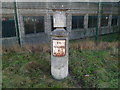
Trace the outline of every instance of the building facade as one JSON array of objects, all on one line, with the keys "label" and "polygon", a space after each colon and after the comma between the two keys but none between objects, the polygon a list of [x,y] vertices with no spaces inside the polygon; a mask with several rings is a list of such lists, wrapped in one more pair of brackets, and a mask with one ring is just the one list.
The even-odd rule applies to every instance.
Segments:
[{"label": "building facade", "polygon": [[17,3],[11,2],[2,2],[2,44],[5,45],[16,45],[20,43],[21,45],[32,44],[49,43],[50,41],[50,33],[55,29],[53,26],[53,17],[54,9],[66,9],[65,14],[66,12],[66,25],[65,29],[69,32],[69,39],[77,39],[94,36],[96,35],[96,30],[98,27],[98,34],[101,35],[117,32],[118,32],[119,29],[118,28],[119,19],[118,15],[119,3],[117,2],[109,2],[107,3],[103,2],[99,3],[95,2],[15,2]]}]

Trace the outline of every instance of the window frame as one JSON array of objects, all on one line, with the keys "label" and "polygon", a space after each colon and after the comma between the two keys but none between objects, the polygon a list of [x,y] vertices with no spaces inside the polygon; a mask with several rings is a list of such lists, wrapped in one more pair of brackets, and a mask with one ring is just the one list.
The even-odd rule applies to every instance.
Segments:
[{"label": "window frame", "polygon": [[[44,33],[45,33],[45,15],[36,16],[32,16],[28,15],[30,16],[23,16],[23,20],[24,26],[25,35],[31,34]],[[33,25],[33,31],[29,33],[27,33],[25,26],[25,18],[30,18],[32,20],[33,18],[33,22],[27,23]],[[40,17],[42,17],[43,21],[38,23],[42,23],[43,25],[41,30],[39,31],[38,32],[36,20],[41,20]]]},{"label": "window frame", "polygon": [[[18,35],[16,34],[16,22],[15,22],[15,16],[14,15],[10,15],[8,16],[8,15],[4,15],[2,16],[2,38],[11,38],[11,37],[16,37]],[[9,19],[12,20],[14,25],[13,26],[12,29],[13,29],[12,32],[14,32],[14,33],[12,33],[11,34],[9,33],[9,35],[4,35],[3,27],[5,27],[3,25],[4,18],[7,18],[6,21],[9,21]],[[12,23],[12,22],[11,22]],[[11,26],[10,27],[11,27]],[[4,36],[3,35],[4,35]]]},{"label": "window frame", "polygon": [[[84,29],[84,18],[86,17],[84,15],[74,15],[74,14],[72,15],[72,20],[71,20],[72,22],[71,23],[73,24],[71,26],[73,32],[74,30]],[[73,21],[73,17],[76,17],[77,21],[76,23],[77,23],[77,26],[75,26],[76,28],[74,28],[73,23],[75,22]],[[83,23],[82,25],[82,27],[80,25],[81,22],[79,21],[81,17],[83,19],[83,22],[82,22]],[[78,24],[78,23],[80,23]],[[75,24],[74,25],[75,25]]]},{"label": "window frame", "polygon": [[[112,15],[111,24],[111,26],[117,26],[118,24],[118,15]],[[116,17],[116,21],[117,19],[116,24],[113,24],[113,20],[114,18],[112,17]]]},{"label": "window frame", "polygon": [[[88,28],[96,28],[98,21],[98,16],[96,15],[88,15]],[[97,19],[95,20],[97,21],[93,20],[91,22],[93,22],[95,23],[95,25],[89,25],[89,22],[91,24],[89,21],[90,17],[92,17],[92,19]],[[94,17],[95,18],[93,18],[93,17]],[[93,24],[94,23],[92,23],[92,24]]]},{"label": "window frame", "polygon": [[[101,15],[100,27],[104,27],[109,26],[109,16],[111,15]],[[107,18],[107,22],[103,21],[104,18],[106,20]],[[102,23],[105,22],[105,24]]]}]

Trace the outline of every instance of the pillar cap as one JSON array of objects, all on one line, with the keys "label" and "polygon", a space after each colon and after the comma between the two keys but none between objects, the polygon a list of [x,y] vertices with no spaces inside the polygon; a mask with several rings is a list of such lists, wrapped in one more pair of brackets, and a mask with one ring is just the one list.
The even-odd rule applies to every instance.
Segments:
[{"label": "pillar cap", "polygon": [[51,36],[60,37],[67,37],[68,36],[68,32],[64,29],[55,29],[55,30],[51,32]]}]

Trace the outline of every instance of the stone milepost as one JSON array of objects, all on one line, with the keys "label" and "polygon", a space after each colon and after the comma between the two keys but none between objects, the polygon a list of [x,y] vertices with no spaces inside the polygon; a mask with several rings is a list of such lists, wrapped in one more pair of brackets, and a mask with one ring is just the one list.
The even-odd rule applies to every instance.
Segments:
[{"label": "stone milepost", "polygon": [[65,11],[59,10],[57,12],[57,9],[54,13],[53,17],[54,19],[54,27],[56,28],[53,32],[52,30],[51,37],[51,73],[54,78],[59,80],[62,79],[63,79],[68,76],[68,32],[63,28],[66,27],[66,18]]}]

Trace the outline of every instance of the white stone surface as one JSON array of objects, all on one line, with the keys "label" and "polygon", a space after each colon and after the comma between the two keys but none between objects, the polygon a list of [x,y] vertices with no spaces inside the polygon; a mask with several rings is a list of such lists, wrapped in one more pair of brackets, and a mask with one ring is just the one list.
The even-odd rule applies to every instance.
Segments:
[{"label": "white stone surface", "polygon": [[[53,31],[51,39],[51,73],[54,78],[60,80],[61,79],[65,79],[63,78],[67,77],[68,73],[68,56],[69,58],[68,53],[68,32],[63,29],[64,30],[57,30]],[[54,56],[53,53],[53,49],[54,43],[53,45],[53,40],[57,40],[55,39],[59,40],[57,39],[61,40],[65,40],[66,41],[65,50],[65,56]],[[59,33],[60,36],[59,37],[57,36]]]},{"label": "white stone surface", "polygon": [[66,27],[66,17],[65,12],[61,11],[56,11],[53,16],[54,20],[54,27]]},{"label": "white stone surface", "polygon": [[56,79],[65,79],[63,78],[67,77],[68,73],[68,62],[62,67],[57,67],[51,66],[51,72],[52,76]]}]

